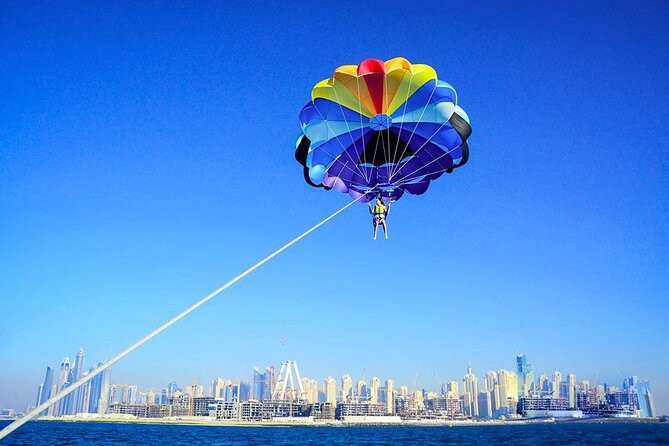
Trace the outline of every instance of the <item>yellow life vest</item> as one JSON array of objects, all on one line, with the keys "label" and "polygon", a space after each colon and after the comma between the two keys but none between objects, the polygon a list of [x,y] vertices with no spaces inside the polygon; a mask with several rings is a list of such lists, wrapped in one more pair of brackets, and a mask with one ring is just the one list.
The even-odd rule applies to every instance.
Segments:
[{"label": "yellow life vest", "polygon": [[385,214],[386,207],[382,204],[376,204],[374,208],[374,214]]}]

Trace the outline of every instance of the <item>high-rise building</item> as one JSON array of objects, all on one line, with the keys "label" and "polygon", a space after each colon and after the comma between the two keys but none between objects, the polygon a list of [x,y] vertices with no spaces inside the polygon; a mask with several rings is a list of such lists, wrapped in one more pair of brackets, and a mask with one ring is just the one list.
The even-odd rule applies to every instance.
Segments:
[{"label": "high-rise building", "polygon": [[266,375],[265,373],[261,373],[258,367],[254,367],[253,376],[252,397],[257,400],[261,401],[269,398],[265,392],[266,384],[265,386]]},{"label": "high-rise building", "polygon": [[386,379],[386,412],[390,415],[394,414],[395,399],[395,395],[394,382],[392,379]]},{"label": "high-rise building", "polygon": [[333,408],[336,406],[337,400],[336,387],[336,383],[335,379],[331,376],[330,376],[325,379],[325,384],[324,389],[326,402],[331,404]]},{"label": "high-rise building", "polygon": [[[83,388],[80,387],[66,397],[68,401],[67,413],[72,415],[82,411],[83,401]],[[79,349],[73,366],[70,371],[70,375],[69,379],[70,385],[74,383],[80,379],[84,370],[84,349]]]},{"label": "high-rise building", "polygon": [[364,379],[360,379],[357,384],[356,389],[357,402],[361,402],[367,400],[368,396],[368,391],[367,386]]},{"label": "high-rise building", "polygon": [[469,366],[463,380],[463,401],[466,415],[472,417],[479,417],[478,402],[478,393],[479,395],[478,381],[476,376],[473,372],[471,366]]},{"label": "high-rise building", "polygon": [[488,390],[484,390],[478,394],[478,409],[480,418],[490,418],[493,416],[492,397],[492,393]]},{"label": "high-rise building", "polygon": [[455,399],[459,398],[459,394],[458,383],[457,381],[450,381],[447,385],[447,391],[451,393],[452,397],[457,398]]},{"label": "high-rise building", "polygon": [[527,362],[527,360],[524,354],[519,354],[516,359],[517,367],[518,384],[519,396],[527,396],[532,389],[534,382],[534,376],[532,370],[531,364]]},{"label": "high-rise building", "polygon": [[95,377],[92,381],[96,380],[95,388],[91,389],[89,400],[89,412],[92,413],[105,414],[108,407],[108,401],[111,382],[111,369],[107,368]]},{"label": "high-rise building", "polygon": [[318,393],[318,385],[317,381],[306,377],[302,378],[302,387],[304,392],[304,396],[308,402],[313,403],[318,403],[319,396]]},{"label": "high-rise building", "polygon": [[401,399],[406,400],[408,396],[408,386],[406,385],[402,385],[401,387],[400,385],[400,390],[399,395]]},{"label": "high-rise building", "polygon": [[635,385],[632,386],[636,388],[637,393],[637,397],[639,408],[640,413],[642,417],[656,417],[653,398],[651,393],[649,384],[648,380],[640,379],[635,381]]},{"label": "high-rise building", "polygon": [[343,402],[350,402],[352,398],[352,379],[350,375],[343,375],[341,379],[342,385],[341,389],[342,393],[341,400]]},{"label": "high-rise building", "polygon": [[129,405],[135,405],[137,404],[138,396],[138,389],[136,385],[130,385],[132,386],[128,386],[128,394],[127,401]]},{"label": "high-rise building", "polygon": [[170,398],[174,397],[176,392],[179,390],[180,390],[176,382],[172,382],[168,384],[167,390],[167,394],[168,398]]},{"label": "high-rise building", "polygon": [[560,389],[560,385],[562,381],[562,374],[558,371],[554,371],[552,377],[552,398],[558,398],[566,396],[567,395],[561,395]]},{"label": "high-rise building", "polygon": [[[272,365],[270,365],[265,368],[265,383],[264,394],[266,399],[270,399],[272,397],[272,393],[275,387],[277,379],[275,367]],[[297,363],[293,360],[293,367],[297,372]]]},{"label": "high-rise building", "polygon": [[497,372],[498,378],[500,407],[506,407],[513,409],[518,401],[519,390],[518,392],[519,384],[517,374],[507,370],[502,369]]},{"label": "high-rise building", "polygon": [[[56,394],[61,391],[69,385],[70,369],[70,364],[69,357],[65,357],[62,361],[60,367],[57,384],[56,385]],[[52,406],[53,410],[49,413],[50,415],[61,416],[67,414],[67,404],[66,397],[57,402]]]},{"label": "high-rise building", "polygon": [[[48,400],[52,396],[53,378],[53,369],[49,366],[47,366],[44,380],[42,384],[40,384],[36,401],[36,407]],[[47,411],[45,410],[39,415],[42,416],[46,415]]]},{"label": "high-rise building", "polygon": [[211,383],[211,387],[210,396],[213,398],[223,398],[223,394],[225,389],[225,380],[222,378],[217,378]]},{"label": "high-rise building", "polygon": [[44,392],[44,384],[42,383],[40,383],[38,387],[38,390],[35,404],[36,408],[40,403],[40,401]]},{"label": "high-rise building", "polygon": [[[202,385],[193,383],[194,384],[189,385],[186,390],[187,394],[191,396],[191,398],[199,398],[204,397],[204,388]],[[136,385],[135,387],[135,392],[136,390]]]},{"label": "high-rise building", "polygon": [[379,400],[379,397],[380,379],[376,376],[371,379],[369,395],[369,400],[371,404],[378,404]]},{"label": "high-rise building", "polygon": [[576,409],[576,377],[574,373],[570,373],[567,380],[568,388],[568,392],[567,397],[570,410],[571,409]]},{"label": "high-rise building", "polygon": [[491,402],[490,400],[491,413],[499,408],[499,390],[497,373],[494,371],[487,371],[485,377],[484,386],[484,390],[490,393]]}]

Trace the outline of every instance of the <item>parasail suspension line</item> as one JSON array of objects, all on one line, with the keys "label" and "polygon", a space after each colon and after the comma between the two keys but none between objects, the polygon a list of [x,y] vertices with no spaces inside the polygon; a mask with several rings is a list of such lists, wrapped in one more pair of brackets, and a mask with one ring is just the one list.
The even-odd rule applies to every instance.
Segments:
[{"label": "parasail suspension line", "polygon": [[227,282],[145,336],[106,362],[97,367],[91,372],[29,412],[25,415],[0,430],[0,440],[4,438],[27,422],[34,418],[48,408],[89,381],[96,376],[159,334],[166,329],[227,289],[266,263],[273,258],[299,241],[360,200],[361,197],[358,197],[302,233]]}]

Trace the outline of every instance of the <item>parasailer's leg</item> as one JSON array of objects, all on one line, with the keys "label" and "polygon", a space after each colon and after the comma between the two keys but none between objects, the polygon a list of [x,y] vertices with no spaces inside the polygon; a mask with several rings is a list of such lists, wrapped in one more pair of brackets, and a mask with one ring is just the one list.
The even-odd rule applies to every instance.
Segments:
[{"label": "parasailer's leg", "polygon": [[386,241],[388,238],[388,234],[387,227],[385,219],[382,219],[381,222],[382,226],[383,226],[384,234]]},{"label": "parasailer's leg", "polygon": [[378,218],[375,217],[373,221],[374,227],[373,236],[373,240],[376,240],[376,236],[377,236],[379,222]]}]

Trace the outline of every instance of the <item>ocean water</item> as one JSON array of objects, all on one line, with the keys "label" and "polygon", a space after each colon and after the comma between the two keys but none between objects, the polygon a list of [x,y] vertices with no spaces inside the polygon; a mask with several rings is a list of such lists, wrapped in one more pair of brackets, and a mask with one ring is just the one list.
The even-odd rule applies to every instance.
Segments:
[{"label": "ocean water", "polygon": [[[669,445],[669,423],[541,423],[530,425],[506,425],[439,427],[390,426],[384,427],[261,427],[162,425],[55,422],[29,422],[0,443],[2,445],[144,445],[305,445],[396,445],[401,444],[424,445],[491,445],[506,444],[518,446],[533,445]],[[0,422],[0,427],[5,426],[7,422]]]}]

